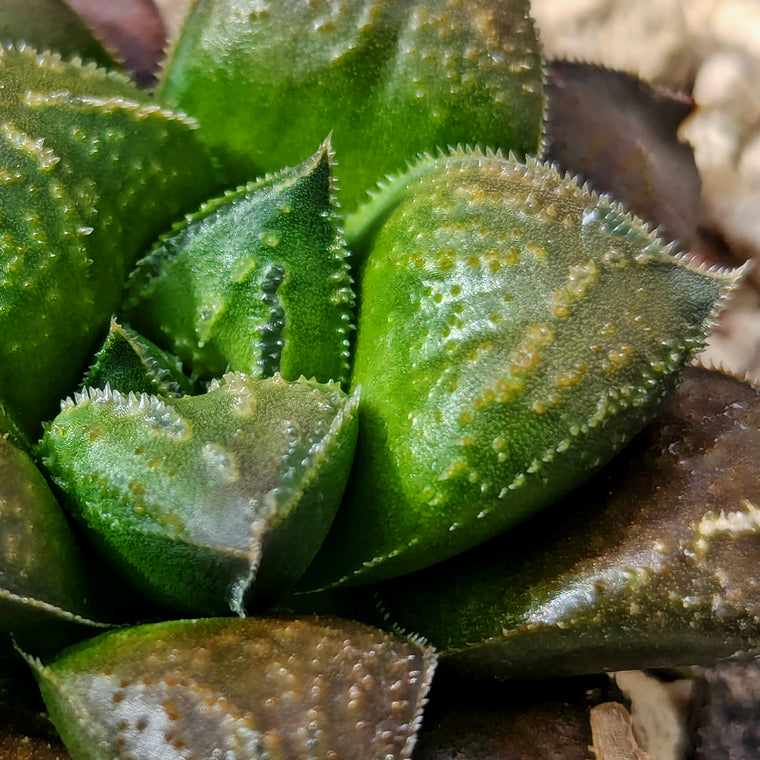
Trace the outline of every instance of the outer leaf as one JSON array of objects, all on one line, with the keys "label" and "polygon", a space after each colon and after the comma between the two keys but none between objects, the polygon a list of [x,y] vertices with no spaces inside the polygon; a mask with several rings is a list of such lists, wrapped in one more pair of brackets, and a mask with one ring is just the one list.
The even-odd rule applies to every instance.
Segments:
[{"label": "outer leaf", "polygon": [[168,399],[92,389],[67,405],[46,431],[39,450],[54,480],[65,492],[68,506],[127,580],[160,604],[198,613],[241,611],[249,597],[267,598],[281,592],[298,579],[320,545],[335,514],[350,467],[356,436],[356,397],[348,397],[336,386],[320,386],[312,382],[287,383],[280,377],[257,381],[232,373],[202,396]]},{"label": "outer leaf", "polygon": [[598,191],[610,193],[638,215],[657,227],[659,234],[668,240],[677,240],[681,246],[691,248],[697,241],[701,210],[701,183],[691,147],[678,139],[678,128],[694,108],[694,102],[667,94],[628,74],[586,64],[564,61],[551,63],[548,68],[547,93],[549,98],[546,159],[558,162],[563,169],[588,179]]},{"label": "outer leaf", "polygon": [[615,204],[535,161],[525,165],[498,156],[458,152],[451,156],[426,160],[393,184],[351,222],[356,241],[364,237],[369,252],[361,281],[360,309],[353,382],[362,385],[360,438],[347,501],[305,582],[310,589],[326,584],[376,580],[420,568],[477,544],[524,519],[585,480],[641,429],[710,326],[739,273],[702,270],[673,255],[640,223]]},{"label": "outer leaf", "polygon": [[299,161],[330,131],[340,164],[337,170],[343,206],[351,211],[386,172],[398,171],[419,152],[462,142],[504,147],[522,155],[538,152],[544,111],[543,70],[537,35],[525,0],[435,0],[357,0],[308,3],[297,0],[201,0],[194,5],[158,88],[162,100],[180,107],[199,120],[221,158],[239,182]]},{"label": "outer leaf", "polygon": [[420,632],[445,651],[441,654],[452,666],[515,678],[714,662],[720,658],[760,651],[760,587],[752,570],[760,560],[760,511],[757,504],[758,452],[760,448],[760,392],[737,380],[705,370],[690,370],[657,419],[628,454],[622,454],[604,474],[537,519],[483,547],[435,568],[384,587],[379,600],[390,621]]},{"label": "outer leaf", "polygon": [[64,0],[4,0],[0,6],[0,41],[17,43],[22,41],[41,50],[55,50],[67,56],[80,56],[85,59],[93,60],[104,65],[115,65],[114,60],[79,17]]},{"label": "outer leaf", "polygon": [[0,346],[0,399],[31,433],[41,418],[53,413],[56,402],[71,390],[119,302],[124,280],[137,256],[168,222],[199,201],[215,184],[209,159],[187,119],[144,102],[146,97],[122,76],[39,54],[28,48],[1,48],[0,78],[4,84],[0,104],[0,179],[4,188],[0,203],[0,332],[5,336]]},{"label": "outer leaf", "polygon": [[27,454],[0,435],[0,633],[13,633],[28,645],[31,637],[37,642],[48,639],[48,643],[76,638],[75,627],[105,627],[91,620],[91,616],[100,614],[83,559],[64,516],[44,479]]},{"label": "outer leaf", "polygon": [[194,385],[183,372],[180,361],[126,326],[120,324],[112,317],[109,332],[103,345],[95,356],[93,363],[84,377],[82,387],[110,388],[126,395],[130,393],[174,397],[192,394]]},{"label": "outer leaf", "polygon": [[342,758],[409,759],[436,659],[430,649],[354,623],[326,620],[226,619],[173,622],[135,628],[99,638],[67,651],[47,667],[35,666],[47,707],[75,760],[177,760],[188,757],[245,760],[276,758],[295,760]]},{"label": "outer leaf", "polygon": [[286,379],[295,380],[302,375],[324,382],[348,380],[348,336],[353,298],[346,251],[336,223],[329,146],[326,142],[314,156],[295,168],[285,170],[208,203],[195,215],[164,238],[141,262],[131,277],[125,300],[125,318],[151,338],[174,351],[204,378],[219,376],[228,368],[265,378],[279,371]]},{"label": "outer leaf", "polygon": [[105,3],[98,0],[66,0],[88,23],[101,39],[117,56],[139,84],[147,86],[153,83],[158,65],[164,55],[165,39],[165,31],[160,14],[153,0],[121,0],[117,3]]}]

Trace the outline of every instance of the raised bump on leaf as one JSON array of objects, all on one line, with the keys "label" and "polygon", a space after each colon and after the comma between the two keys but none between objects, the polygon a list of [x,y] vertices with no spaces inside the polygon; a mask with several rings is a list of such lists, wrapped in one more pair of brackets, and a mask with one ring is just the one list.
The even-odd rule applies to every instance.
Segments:
[{"label": "raised bump on leaf", "polygon": [[760,558],[760,510],[757,505],[757,476],[760,445],[760,390],[719,372],[689,367],[651,425],[598,476],[541,515],[488,544],[422,572],[380,586],[376,601],[384,612],[386,625],[399,625],[423,633],[454,668],[508,678],[560,676],[591,672],[702,664],[733,656],[757,656],[760,639],[760,589],[752,571]]},{"label": "raised bump on leaf", "polygon": [[[30,642],[30,635],[35,643],[54,643],[59,636],[66,636],[66,628],[75,626],[106,627],[91,618],[103,613],[97,608],[98,597],[88,577],[84,559],[63,514],[47,484],[28,454],[0,434],[0,632],[12,633],[21,641]],[[71,632],[68,641],[76,635]]]},{"label": "raised bump on leaf", "polygon": [[359,445],[347,496],[329,537],[303,582],[309,589],[332,583],[358,583],[407,572],[455,554],[507,528],[579,484],[623,446],[650,417],[693,351],[698,348],[741,273],[699,268],[661,244],[649,229],[609,199],[597,195],[534,159],[525,164],[490,153],[458,151],[449,156],[423,159],[409,174],[394,181],[354,218],[354,244],[367,249],[359,291],[360,309],[353,382],[362,384]]},{"label": "raised bump on leaf", "polygon": [[55,50],[67,56],[77,56],[96,61],[102,65],[115,66],[116,62],[113,57],[94,36],[91,30],[74,10],[63,0],[4,0],[0,7],[0,40],[10,41],[23,40],[28,44],[42,50]]}]

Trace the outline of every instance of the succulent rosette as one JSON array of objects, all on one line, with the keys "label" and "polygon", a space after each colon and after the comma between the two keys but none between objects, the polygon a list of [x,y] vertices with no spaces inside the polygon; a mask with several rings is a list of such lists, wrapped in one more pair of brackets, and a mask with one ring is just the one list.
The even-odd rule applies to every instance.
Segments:
[{"label": "succulent rosette", "polygon": [[[756,450],[758,396],[747,384],[706,371],[675,388],[742,276],[742,270],[699,265],[627,208],[545,160],[546,69],[527,1],[195,0],[152,91],[135,85],[62,0],[12,1],[0,10],[0,687],[33,673],[58,732],[74,760],[411,758],[437,661],[454,670],[517,678],[712,661],[758,650],[757,589],[736,567],[757,560],[760,550],[752,457],[732,457],[740,475],[730,479],[724,450]],[[626,464],[660,484],[657,499],[616,499],[613,494],[646,491]],[[714,475],[707,507],[694,486],[708,469]],[[683,409],[704,403],[700,393],[716,396],[698,419]]]}]

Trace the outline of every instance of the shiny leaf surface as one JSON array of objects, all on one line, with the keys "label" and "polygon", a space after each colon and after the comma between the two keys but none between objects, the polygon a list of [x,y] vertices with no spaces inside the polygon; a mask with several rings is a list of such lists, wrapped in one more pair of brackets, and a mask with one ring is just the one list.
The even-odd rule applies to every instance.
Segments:
[{"label": "shiny leaf surface", "polygon": [[75,628],[83,629],[87,627],[105,627],[90,618],[99,614],[96,591],[88,578],[87,566],[63,513],[43,477],[27,453],[19,449],[4,437],[0,436],[0,633],[12,633],[22,641],[43,641],[47,638],[50,644],[62,636],[64,641],[76,638]]},{"label": "shiny leaf surface", "polygon": [[22,42],[41,50],[56,51],[67,57],[77,56],[104,65],[115,65],[114,60],[81,19],[64,0],[4,0],[0,6],[0,42]]},{"label": "shiny leaf surface", "polygon": [[436,661],[431,649],[352,622],[326,620],[224,619],[173,622],[135,628],[98,638],[67,651],[48,666],[35,666],[47,707],[75,760],[179,760],[188,756],[232,760],[275,758],[294,760],[345,758],[408,760]]},{"label": "shiny leaf surface", "polygon": [[306,588],[371,581],[415,570],[464,550],[512,526],[580,484],[613,455],[654,415],[657,405],[706,334],[741,273],[700,268],[661,244],[645,225],[612,202],[537,161],[522,164],[493,154],[461,152],[424,160],[390,184],[346,223],[354,243],[366,258],[360,282],[358,331],[352,383],[362,386],[359,445],[346,500],[327,541],[304,581]]},{"label": "shiny leaf surface", "polygon": [[0,399],[28,432],[36,434],[40,419],[54,415],[56,403],[76,386],[89,355],[121,299],[122,285],[138,254],[175,218],[216,186],[212,165],[188,118],[158,108],[125,77],[25,48],[0,47],[0,180],[4,185],[0,204],[0,332],[5,336],[0,346]]},{"label": "shiny leaf surface", "polygon": [[701,183],[691,147],[677,137],[679,126],[695,107],[686,97],[678,97],[661,91],[632,75],[583,63],[556,61],[548,66],[547,90],[548,108],[546,159],[557,162],[565,170],[589,180],[597,191],[611,194],[643,219],[658,228],[659,233],[665,240],[676,240],[684,249],[691,249],[697,240],[701,213]]},{"label": "shiny leaf surface", "polygon": [[760,449],[760,394],[751,386],[715,372],[691,369],[649,429],[600,476],[537,519],[483,547],[423,573],[386,586],[379,594],[379,604],[392,622],[425,635],[453,666],[516,677],[554,675],[684,664],[710,663],[740,652],[757,653],[759,644],[760,588],[752,571],[760,552],[757,494],[757,453]]},{"label": "shiny leaf surface", "polygon": [[130,393],[174,397],[189,395],[193,392],[193,384],[183,372],[181,364],[177,358],[169,354],[125,325],[112,318],[106,339],[96,355],[82,382],[82,387],[109,388],[126,395]]}]

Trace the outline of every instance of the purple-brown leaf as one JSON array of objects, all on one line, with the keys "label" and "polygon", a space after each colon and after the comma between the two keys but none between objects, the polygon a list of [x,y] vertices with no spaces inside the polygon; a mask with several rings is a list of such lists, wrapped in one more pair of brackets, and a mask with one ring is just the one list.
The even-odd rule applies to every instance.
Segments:
[{"label": "purple-brown leaf", "polygon": [[593,65],[556,60],[549,65],[547,87],[549,116],[547,125],[548,159],[557,162],[566,170],[590,181],[596,190],[611,194],[638,215],[658,228],[662,237],[678,241],[683,248],[691,248],[696,240],[701,204],[701,186],[691,147],[678,140],[677,131],[680,124],[694,107],[690,100],[660,91],[631,75]]},{"label": "purple-brown leaf", "polygon": [[166,39],[164,27],[161,16],[152,0],[119,0],[119,2],[104,2],[100,0],[66,0],[67,4],[81,16],[107,48],[113,52],[139,84],[146,86],[153,83],[159,63],[163,57]]}]

